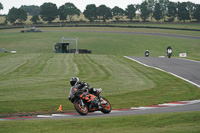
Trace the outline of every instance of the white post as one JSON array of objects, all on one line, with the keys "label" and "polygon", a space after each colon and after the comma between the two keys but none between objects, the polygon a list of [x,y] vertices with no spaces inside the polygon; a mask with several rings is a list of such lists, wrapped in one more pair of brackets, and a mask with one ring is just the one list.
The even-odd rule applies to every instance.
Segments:
[{"label": "white post", "polygon": [[78,43],[77,45],[78,38],[76,38],[76,52],[74,53],[78,54]]},{"label": "white post", "polygon": [[69,43],[69,54],[70,52],[70,39],[68,43]]}]

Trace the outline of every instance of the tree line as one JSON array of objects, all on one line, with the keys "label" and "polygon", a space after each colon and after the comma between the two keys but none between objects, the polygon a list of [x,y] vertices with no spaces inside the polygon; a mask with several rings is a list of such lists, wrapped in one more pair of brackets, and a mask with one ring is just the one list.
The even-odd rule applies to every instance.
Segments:
[{"label": "tree line", "polygon": [[[183,21],[195,19],[200,22],[200,4],[196,4],[191,2],[184,2],[180,3],[180,2],[175,3],[168,0],[154,0],[146,0],[139,4],[135,4],[137,5],[132,4],[128,5],[125,10],[117,6],[111,9],[105,5],[101,5],[98,7],[94,4],[88,4],[83,12],[86,19],[87,19],[91,22],[97,21],[101,21],[105,22],[108,20],[113,19],[116,21],[120,21],[126,18],[132,21],[135,19],[145,21],[150,18],[150,21],[156,20],[157,21],[165,21],[172,22],[176,19],[179,21]],[[60,22],[64,22],[68,20],[72,22],[75,15],[80,16],[81,11],[72,3],[67,3],[57,8],[56,4],[48,2],[43,4],[39,7],[40,6],[26,6],[24,5],[19,8],[12,7],[6,17],[5,24],[6,22],[15,23],[17,19],[21,23],[27,20],[28,12],[32,16],[31,21],[36,24],[40,19],[40,16],[43,21],[47,21],[50,23],[57,18],[59,18]],[[0,2],[0,10],[3,10],[3,6]]]}]

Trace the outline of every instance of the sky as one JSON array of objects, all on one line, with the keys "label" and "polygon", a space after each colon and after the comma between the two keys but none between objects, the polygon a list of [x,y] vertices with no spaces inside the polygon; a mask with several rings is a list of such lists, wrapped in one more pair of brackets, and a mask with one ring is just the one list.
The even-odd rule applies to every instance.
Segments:
[{"label": "sky", "polygon": [[[104,4],[105,5],[108,7],[113,8],[116,6],[121,7],[119,8],[125,9],[128,5],[133,4],[141,4],[143,0],[0,0],[0,2],[3,6],[3,10],[0,10],[0,14],[7,14],[12,7],[19,8],[22,6],[20,5],[35,5],[40,6],[44,3],[49,2],[56,4],[58,8],[62,5],[69,2],[72,3],[79,9],[83,12],[85,9],[87,5],[91,4],[95,4],[97,7]],[[171,0],[169,1],[176,2],[185,2],[189,1],[194,3],[196,4],[200,4],[200,0]]]}]

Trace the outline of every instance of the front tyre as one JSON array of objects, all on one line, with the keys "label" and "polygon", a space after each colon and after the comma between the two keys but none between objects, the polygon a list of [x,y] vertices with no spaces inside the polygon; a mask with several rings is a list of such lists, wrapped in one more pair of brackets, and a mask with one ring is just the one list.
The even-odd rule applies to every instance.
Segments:
[{"label": "front tyre", "polygon": [[106,114],[110,113],[112,109],[111,105],[107,99],[102,97],[102,98],[104,102],[105,103],[101,104],[102,107],[101,112],[105,114]]},{"label": "front tyre", "polygon": [[88,113],[88,109],[86,105],[81,105],[80,101],[78,100],[74,102],[74,107],[77,112],[81,115],[87,115]]}]

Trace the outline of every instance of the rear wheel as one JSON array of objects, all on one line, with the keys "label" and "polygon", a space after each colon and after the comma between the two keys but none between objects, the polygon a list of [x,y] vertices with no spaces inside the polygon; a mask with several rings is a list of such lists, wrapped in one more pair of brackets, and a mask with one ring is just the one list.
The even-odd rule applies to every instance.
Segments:
[{"label": "rear wheel", "polygon": [[103,99],[105,103],[101,104],[102,107],[101,112],[105,114],[110,113],[112,109],[111,105],[107,99],[102,97],[102,99]]},{"label": "rear wheel", "polygon": [[88,109],[86,105],[81,105],[80,101],[79,100],[74,102],[74,107],[77,112],[81,115],[87,115],[88,113]]},{"label": "rear wheel", "polygon": [[171,55],[173,54],[169,53],[168,52],[168,56],[167,54],[168,58],[171,58]]}]

